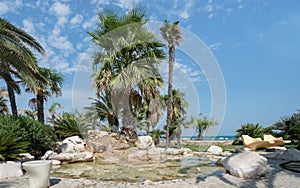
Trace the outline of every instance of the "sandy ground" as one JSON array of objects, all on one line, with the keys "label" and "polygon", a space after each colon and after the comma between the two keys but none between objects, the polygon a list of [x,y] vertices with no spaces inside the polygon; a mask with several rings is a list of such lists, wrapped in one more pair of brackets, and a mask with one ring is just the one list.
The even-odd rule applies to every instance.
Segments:
[{"label": "sandy ground", "polygon": [[[103,181],[90,180],[82,179],[68,179],[52,177],[50,178],[51,188],[72,188],[93,187],[97,188],[128,187],[150,187],[179,188],[184,188],[186,187],[191,188],[195,187],[222,188],[232,187],[257,188],[266,187],[271,188],[275,187],[282,188],[300,188],[300,173],[296,173],[285,170],[279,167],[279,164],[284,161],[272,160],[268,161],[270,165],[270,169],[266,176],[260,179],[243,179],[232,176],[227,173],[223,173],[219,175],[211,175],[204,177],[200,177],[159,182],[155,182],[147,181],[140,183],[117,182]],[[27,188],[29,184],[29,180],[28,176],[22,176],[24,177],[0,180],[0,188]]]}]

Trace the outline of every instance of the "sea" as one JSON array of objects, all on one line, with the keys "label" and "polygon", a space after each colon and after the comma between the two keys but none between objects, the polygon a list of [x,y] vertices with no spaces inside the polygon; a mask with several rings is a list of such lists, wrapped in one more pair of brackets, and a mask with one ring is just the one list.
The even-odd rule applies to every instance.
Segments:
[{"label": "sea", "polygon": [[[201,139],[205,141],[206,139],[207,141],[212,140],[219,141],[234,140],[235,138],[235,136],[203,136],[203,139]],[[190,138],[192,140],[197,140],[197,136],[181,136],[181,138]],[[160,138],[160,140],[165,140],[165,138]]]}]

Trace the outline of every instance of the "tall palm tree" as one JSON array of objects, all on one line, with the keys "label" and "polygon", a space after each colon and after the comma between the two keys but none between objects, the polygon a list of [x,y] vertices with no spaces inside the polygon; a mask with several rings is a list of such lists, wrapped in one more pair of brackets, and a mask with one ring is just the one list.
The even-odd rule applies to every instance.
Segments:
[{"label": "tall palm tree", "polygon": [[198,131],[197,141],[198,140],[202,140],[203,138],[202,136],[203,132],[215,125],[217,125],[217,122],[216,121],[212,119],[208,119],[206,116],[203,118],[201,118],[201,112],[198,118],[197,116],[196,120],[195,118],[196,127]]},{"label": "tall palm tree", "polygon": [[[37,81],[38,88],[37,89],[35,95],[36,93],[36,98],[32,99],[31,98],[32,102],[36,103],[36,107],[38,119],[41,123],[44,123],[44,101],[47,101],[48,97],[55,95],[56,96],[61,96],[62,92],[62,88],[64,80],[64,78],[61,73],[57,72],[57,71],[46,68],[39,68],[39,71],[42,76],[47,80],[47,82]],[[33,88],[28,88],[28,90],[34,92]]]},{"label": "tall palm tree", "polygon": [[[139,9],[132,9],[124,15],[120,15],[113,13],[107,13],[105,12],[99,13],[99,20],[98,29],[93,32],[87,32],[92,37],[92,41],[102,49],[94,55],[94,87],[99,95],[102,90],[112,99],[113,93],[119,93],[122,106],[122,121],[123,127],[132,131],[136,132],[135,118],[131,111],[133,107],[130,103],[130,98],[134,92],[138,92],[144,99],[146,94],[145,87],[150,91],[159,86],[159,80],[162,80],[158,70],[158,64],[160,60],[165,58],[164,52],[160,48],[164,46],[164,44],[158,41],[155,35],[144,27],[147,21],[145,17],[145,12]],[[147,82],[152,78],[154,82]]]},{"label": "tall palm tree", "polygon": [[168,148],[170,144],[169,134],[169,130],[171,115],[171,107],[172,100],[171,102],[172,96],[172,83],[173,79],[172,76],[173,72],[174,60],[176,45],[179,45],[179,40],[183,39],[183,36],[181,30],[179,26],[179,21],[177,21],[172,24],[170,24],[167,20],[160,29],[161,30],[161,34],[166,42],[167,40],[169,50],[168,55],[169,53],[169,64],[168,83],[168,107],[167,112],[166,139],[166,148]]},{"label": "tall palm tree", "polygon": [[17,77],[23,80],[27,84],[36,89],[35,80],[43,80],[43,77],[39,73],[37,64],[37,60],[31,49],[35,50],[42,55],[45,55],[45,51],[41,45],[31,36],[23,30],[16,27],[4,19],[0,18],[0,74],[1,78],[5,80],[7,87],[8,92],[11,105],[12,114],[17,116],[17,109],[14,92],[20,93],[20,89],[17,83],[12,79],[12,74]]}]

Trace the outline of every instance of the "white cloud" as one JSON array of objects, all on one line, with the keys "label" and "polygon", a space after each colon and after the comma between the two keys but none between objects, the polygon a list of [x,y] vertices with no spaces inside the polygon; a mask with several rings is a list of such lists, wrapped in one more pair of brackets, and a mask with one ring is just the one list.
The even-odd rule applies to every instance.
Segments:
[{"label": "white cloud", "polygon": [[211,50],[218,50],[219,47],[223,45],[221,44],[223,43],[219,42],[217,43],[216,43],[208,45]]},{"label": "white cloud", "polygon": [[30,19],[23,19],[22,21],[24,28],[25,31],[31,34],[34,34],[35,33],[35,29],[34,25]]},{"label": "white cloud", "polygon": [[0,15],[2,15],[6,14],[10,12],[15,12],[22,7],[23,7],[23,3],[22,0],[17,0],[13,1],[6,1],[0,2]]},{"label": "white cloud", "polygon": [[83,22],[82,26],[85,30],[90,28],[96,25],[98,18],[98,16],[96,15],[94,16],[90,19],[86,21]]},{"label": "white cloud", "polygon": [[137,5],[138,5],[139,1],[140,0],[119,0],[115,3],[114,4],[125,10],[128,10],[132,8]]},{"label": "white cloud", "polygon": [[83,16],[81,14],[77,14],[70,20],[70,24],[75,25],[76,25],[80,24],[83,20]]},{"label": "white cloud", "polygon": [[186,5],[184,10],[179,16],[184,19],[188,19],[190,16],[189,11],[190,13],[190,10],[192,7],[194,3],[193,1],[188,1],[188,3]]},{"label": "white cloud", "polygon": [[209,20],[210,19],[214,17],[214,13],[210,13],[208,16]]},{"label": "white cloud", "polygon": [[55,2],[50,8],[50,12],[57,16],[58,17],[62,16],[66,16],[70,14],[71,12],[69,7],[70,6],[59,2]]},{"label": "white cloud", "polygon": [[0,15],[7,14],[5,13],[9,12],[10,8],[9,10],[9,5],[8,4],[4,2],[0,2]]},{"label": "white cloud", "polygon": [[65,24],[68,20],[67,17],[71,12],[69,5],[63,4],[65,3],[56,2],[55,3],[51,5],[50,9],[50,13],[54,14],[58,19],[58,23],[57,24],[61,26]]},{"label": "white cloud", "polygon": [[69,51],[72,52],[74,50],[73,45],[70,41],[69,41],[67,36],[64,36],[60,34],[60,30],[58,26],[54,26],[56,27],[52,30],[52,32],[49,36],[47,40],[47,41],[49,45],[58,49],[62,51],[63,52]]}]

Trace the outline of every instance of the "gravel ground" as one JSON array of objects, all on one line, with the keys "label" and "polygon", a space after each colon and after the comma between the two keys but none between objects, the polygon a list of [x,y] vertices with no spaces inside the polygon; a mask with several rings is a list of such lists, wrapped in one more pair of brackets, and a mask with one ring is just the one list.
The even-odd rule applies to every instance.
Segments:
[{"label": "gravel ground", "polygon": [[[129,188],[142,187],[152,187],[175,188],[185,188],[202,187],[213,188],[220,187],[225,188],[230,187],[259,188],[266,187],[271,188],[275,187],[282,188],[280,187],[293,188],[300,188],[300,173],[296,173],[281,169],[278,165],[284,161],[271,160],[269,161],[270,167],[270,171],[266,175],[266,176],[260,179],[243,179],[232,176],[230,174],[224,173],[217,175],[211,175],[204,177],[200,177],[159,182],[155,182],[147,181],[140,183],[117,182],[107,181],[101,181],[81,179],[70,179],[50,177],[51,188],[80,188],[85,187],[102,188],[125,187]],[[28,176],[22,176],[24,177],[0,180],[0,188],[27,188],[29,181]]]}]

